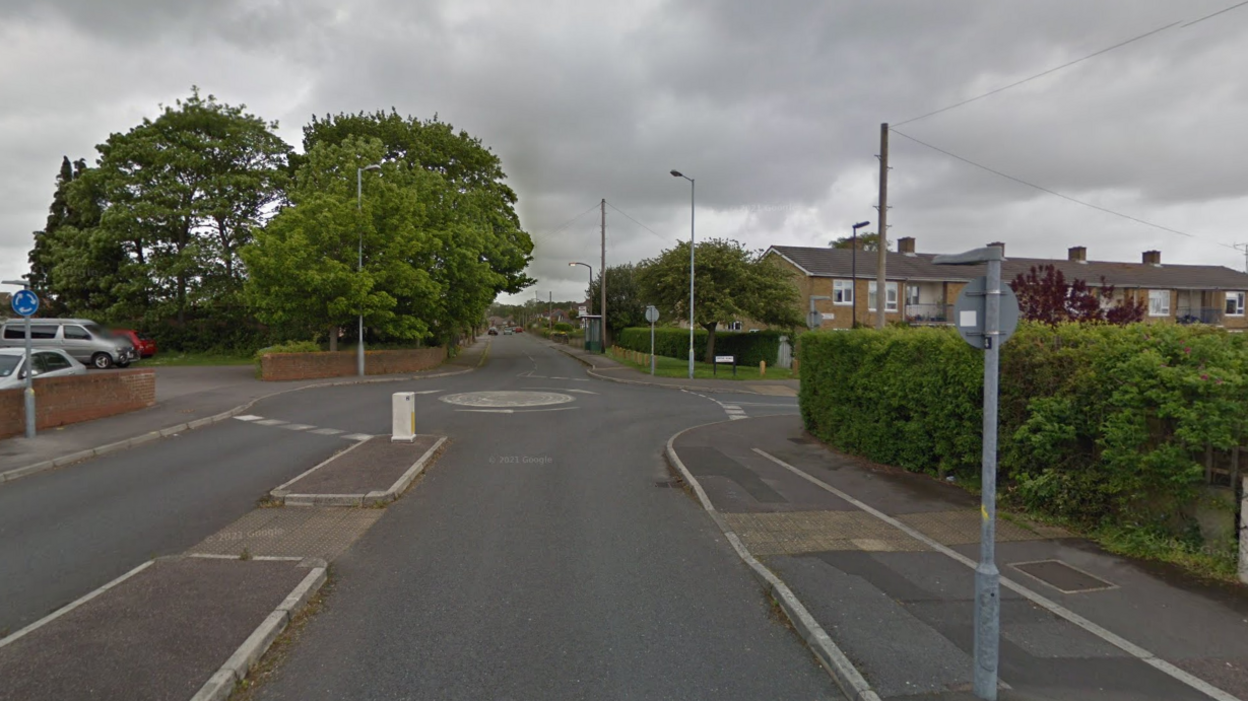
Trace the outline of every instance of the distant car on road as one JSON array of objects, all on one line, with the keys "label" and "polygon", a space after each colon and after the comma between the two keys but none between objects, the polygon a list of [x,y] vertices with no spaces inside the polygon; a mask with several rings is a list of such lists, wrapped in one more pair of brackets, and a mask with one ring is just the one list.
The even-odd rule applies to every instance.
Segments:
[{"label": "distant car on road", "polygon": [[157,345],[155,341],[146,335],[130,329],[113,329],[112,333],[118,336],[123,337],[130,341],[136,350],[140,358],[146,358],[153,357],[157,351]]},{"label": "distant car on road", "polygon": [[[35,379],[51,377],[87,374],[87,368],[63,350],[40,348],[32,350],[32,363]],[[0,348],[0,390],[24,388],[26,373],[24,348]]]},{"label": "distant car on road", "polygon": [[516,333],[522,333],[524,330],[522,326],[518,326],[514,329]]},{"label": "distant car on road", "polygon": [[498,335],[498,331],[496,328],[492,327],[487,331],[488,335]]},{"label": "distant car on road", "polygon": [[[125,368],[138,357],[138,352],[128,339],[114,335],[93,321],[86,319],[55,319],[42,318],[31,320],[31,339],[33,344],[42,348],[53,348],[63,350],[78,361],[104,370],[114,366]],[[4,322],[0,340],[0,347],[23,348],[26,340],[24,320],[12,319]]]},{"label": "distant car on road", "polygon": [[509,328],[505,328],[503,334],[506,335],[513,335],[513,329]]}]

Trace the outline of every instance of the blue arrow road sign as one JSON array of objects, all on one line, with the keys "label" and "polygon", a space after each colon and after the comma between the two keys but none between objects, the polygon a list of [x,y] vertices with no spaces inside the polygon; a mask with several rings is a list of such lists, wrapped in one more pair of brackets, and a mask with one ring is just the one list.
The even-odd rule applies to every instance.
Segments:
[{"label": "blue arrow road sign", "polygon": [[32,315],[38,310],[39,304],[39,298],[35,293],[29,290],[20,290],[12,295],[11,304],[14,311],[19,315],[24,317],[28,317]]}]

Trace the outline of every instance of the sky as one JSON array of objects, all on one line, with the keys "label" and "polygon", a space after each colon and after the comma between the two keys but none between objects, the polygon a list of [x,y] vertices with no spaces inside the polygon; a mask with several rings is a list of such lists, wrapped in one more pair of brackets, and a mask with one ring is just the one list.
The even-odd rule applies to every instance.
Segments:
[{"label": "sky", "polygon": [[[1142,250],[1160,249],[1163,263],[1246,266],[1234,244],[1248,242],[1248,6],[1228,10],[1237,0],[893,0],[882,2],[711,0],[654,1],[358,0],[109,0],[0,1],[0,280],[25,274],[33,232],[43,227],[62,156],[96,161],[95,146],[190,93],[192,86],[279,124],[279,134],[295,147],[311,115],[395,108],[404,115],[439,118],[478,137],[498,155],[516,193],[521,223],[536,241],[529,273],[539,283],[516,298],[583,298],[588,272],[570,261],[600,265],[600,201],[606,199],[607,265],[644,260],[689,237],[691,185],[668,174],[675,168],[696,180],[696,237],[732,238],[755,250],[774,244],[825,246],[859,221],[877,222],[881,122],[890,122],[889,237],[914,236],[919,252],[955,252],[1002,240],[1010,257],[1065,257],[1067,246],[1086,245],[1089,259],[1139,262]],[[909,121],[1151,32],[1148,36],[978,101]],[[1097,208],[1088,207],[977,168],[908,137]]]}]

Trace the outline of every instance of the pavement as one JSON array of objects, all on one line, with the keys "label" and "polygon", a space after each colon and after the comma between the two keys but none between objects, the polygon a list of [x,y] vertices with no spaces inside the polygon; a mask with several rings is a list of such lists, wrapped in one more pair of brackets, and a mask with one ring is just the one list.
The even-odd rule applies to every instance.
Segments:
[{"label": "pavement", "polygon": [[[254,364],[230,366],[156,367],[156,405],[138,411],[42,431],[33,440],[17,437],[0,440],[0,474],[34,466],[51,467],[50,462],[65,460],[75,461],[92,456],[84,453],[129,440],[142,441],[159,438],[159,432],[176,429],[194,421],[205,421],[244,406],[261,398],[304,388],[344,382],[361,382],[356,377],[285,382],[265,382],[256,378]],[[488,344],[479,341],[439,368],[424,373],[368,376],[362,382],[388,382],[473,368],[480,360]]]},{"label": "pavement", "polygon": [[0,701],[112,700],[149,701],[192,698],[307,578],[311,568],[294,561],[179,558],[155,561],[114,586],[25,634],[0,641]]},{"label": "pavement", "polygon": [[[879,699],[969,699],[972,669],[973,568],[979,555],[978,500],[955,486],[833,452],[805,433],[799,417],[788,415],[718,423],[684,432],[672,440],[671,449],[709,501],[717,517],[764,567],[786,585]],[[1001,572],[1001,699],[1076,700],[1154,699],[1172,701],[1248,698],[1248,597],[1242,588],[1203,584],[1147,564],[1112,555],[1064,531],[1015,517],[998,520],[997,564]]]},{"label": "pavement", "polygon": [[590,368],[589,375],[598,379],[623,383],[644,385],[713,393],[737,393],[773,396],[797,397],[800,384],[798,380],[739,380],[700,378],[679,378],[654,376],[619,362],[605,355],[591,352],[573,346],[544,341],[548,345],[578,360]]}]

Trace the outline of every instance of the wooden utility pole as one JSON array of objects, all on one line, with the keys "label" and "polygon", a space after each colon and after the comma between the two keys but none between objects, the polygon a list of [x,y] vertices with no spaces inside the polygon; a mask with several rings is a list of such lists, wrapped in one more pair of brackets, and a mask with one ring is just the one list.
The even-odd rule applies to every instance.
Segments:
[{"label": "wooden utility pole", "polygon": [[601,322],[601,336],[603,344],[603,352],[609,347],[607,339],[607,296],[606,289],[607,283],[606,276],[605,249],[605,198],[603,198],[600,205],[601,209],[601,257],[600,266]]},{"label": "wooden utility pole", "polygon": [[879,191],[878,243],[876,319],[876,328],[883,329],[886,324],[886,311],[887,289],[886,270],[887,240],[887,220],[888,148],[888,123],[882,123],[881,128]]}]

